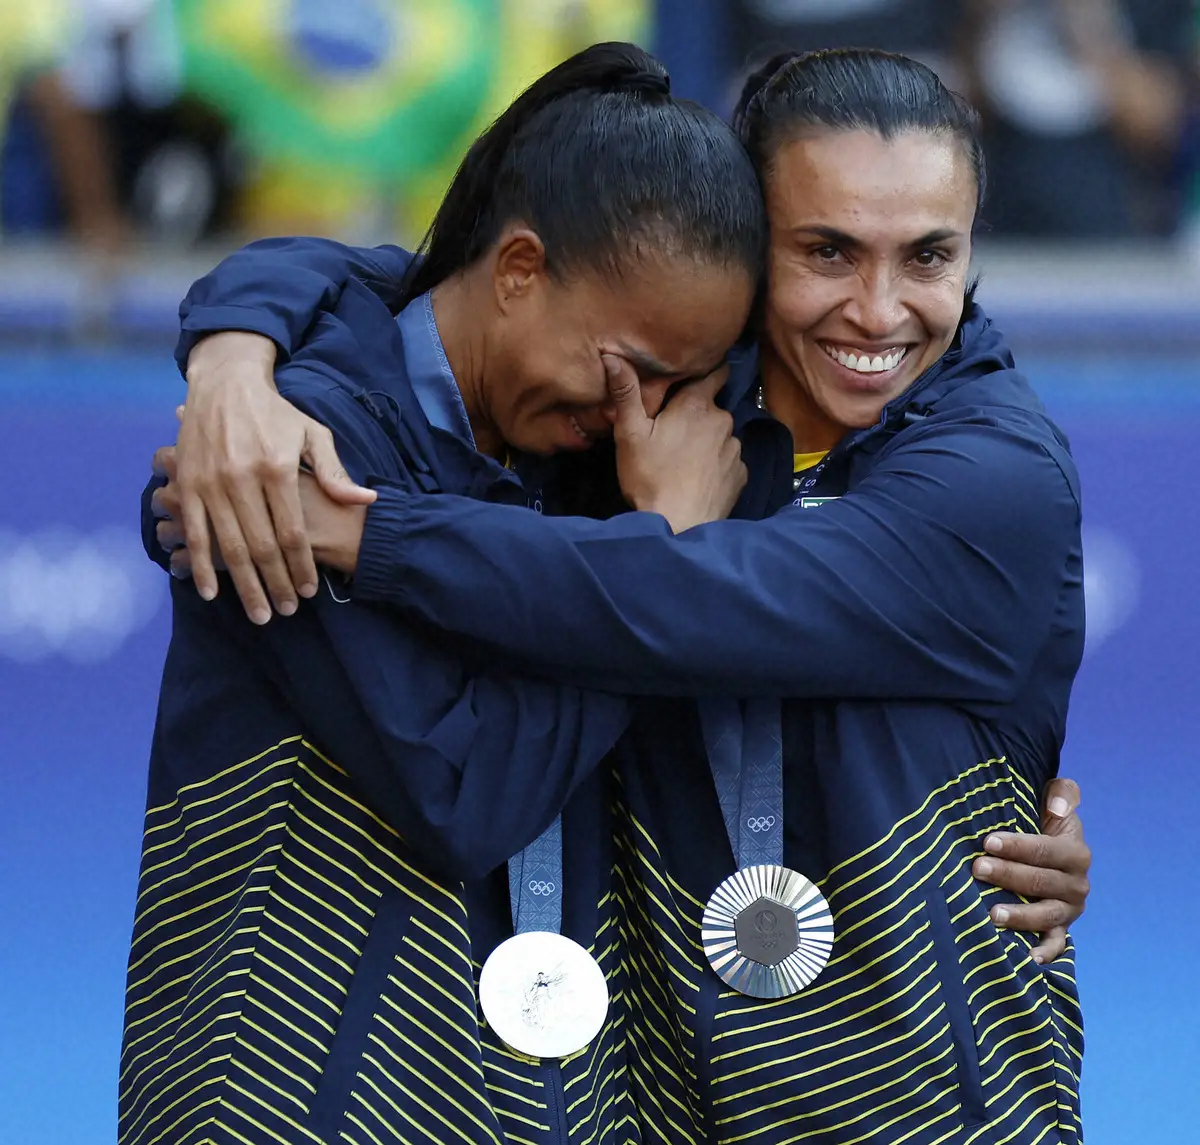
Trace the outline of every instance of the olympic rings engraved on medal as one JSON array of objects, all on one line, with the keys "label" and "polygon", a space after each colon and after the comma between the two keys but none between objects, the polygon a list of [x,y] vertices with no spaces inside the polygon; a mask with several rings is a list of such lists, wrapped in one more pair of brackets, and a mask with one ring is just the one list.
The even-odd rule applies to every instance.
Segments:
[{"label": "olympic rings engraved on medal", "polygon": [[533,880],[528,884],[528,888],[531,893],[538,896],[548,896],[554,893],[556,889],[555,883],[543,880]]},{"label": "olympic rings engraved on medal", "polygon": [[776,823],[776,818],[773,814],[768,816],[751,818],[747,821],[747,828],[754,833],[761,833],[772,829]]}]

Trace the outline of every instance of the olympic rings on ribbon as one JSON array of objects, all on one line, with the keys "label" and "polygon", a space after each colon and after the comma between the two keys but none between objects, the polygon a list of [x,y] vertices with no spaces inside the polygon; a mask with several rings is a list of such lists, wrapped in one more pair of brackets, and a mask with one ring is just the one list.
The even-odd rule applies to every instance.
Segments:
[{"label": "olympic rings on ribbon", "polygon": [[758,817],[749,819],[746,824],[749,830],[755,833],[761,833],[774,827],[776,823],[776,818],[773,814],[765,817]]},{"label": "olympic rings on ribbon", "polygon": [[555,892],[556,887],[553,882],[542,880],[533,880],[528,885],[528,889],[532,894],[540,896],[547,896]]}]

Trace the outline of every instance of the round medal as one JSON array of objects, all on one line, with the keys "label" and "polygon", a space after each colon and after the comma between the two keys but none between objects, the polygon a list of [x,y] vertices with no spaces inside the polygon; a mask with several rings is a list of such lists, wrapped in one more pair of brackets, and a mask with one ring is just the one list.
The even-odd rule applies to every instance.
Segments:
[{"label": "round medal", "polygon": [[533,1058],[563,1058],[586,1047],[602,1028],[607,1015],[609,1000],[607,984],[599,964],[583,947],[561,934],[531,930],[508,939],[493,951],[482,968],[479,981],[479,1004],[489,1025],[509,1048]]},{"label": "round medal", "polygon": [[702,943],[711,967],[726,984],[741,993],[758,998],[779,998],[799,993],[817,977],[828,962],[834,938],[833,918],[828,904],[816,886],[799,873],[779,865],[765,864],[741,869],[721,883],[708,901],[702,920]]}]

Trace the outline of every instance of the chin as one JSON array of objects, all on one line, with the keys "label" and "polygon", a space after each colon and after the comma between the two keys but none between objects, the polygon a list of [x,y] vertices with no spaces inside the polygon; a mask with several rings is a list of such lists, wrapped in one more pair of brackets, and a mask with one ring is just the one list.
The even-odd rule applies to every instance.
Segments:
[{"label": "chin", "polygon": [[831,402],[828,407],[828,414],[833,421],[848,432],[868,428],[875,425],[886,402],[874,398],[870,402],[857,401],[848,401],[844,400]]}]

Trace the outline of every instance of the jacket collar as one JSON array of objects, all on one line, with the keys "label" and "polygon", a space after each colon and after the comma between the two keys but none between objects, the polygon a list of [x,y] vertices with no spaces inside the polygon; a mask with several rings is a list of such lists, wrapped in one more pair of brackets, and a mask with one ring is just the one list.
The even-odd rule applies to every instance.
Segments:
[{"label": "jacket collar", "polygon": [[[958,392],[984,375],[989,375],[988,404],[1040,409],[1040,403],[1015,369],[1014,360],[1005,339],[978,305],[972,301],[967,307],[954,340],[946,353],[882,410],[876,425],[850,432],[834,449],[839,454],[885,428],[898,428],[924,418],[936,410],[966,397]],[[757,347],[737,348],[730,356],[731,376],[719,403],[733,413],[739,431],[750,422],[771,416],[757,407],[760,379]]]},{"label": "jacket collar", "polygon": [[334,313],[350,335],[344,354],[335,354],[329,362],[337,371],[338,380],[355,394],[356,399],[379,421],[405,459],[416,483],[425,491],[451,491],[486,500],[524,501],[525,495],[519,478],[493,459],[477,452],[458,427],[446,429],[431,425],[411,378],[401,329],[385,305],[361,283],[351,282],[345,288]]}]

